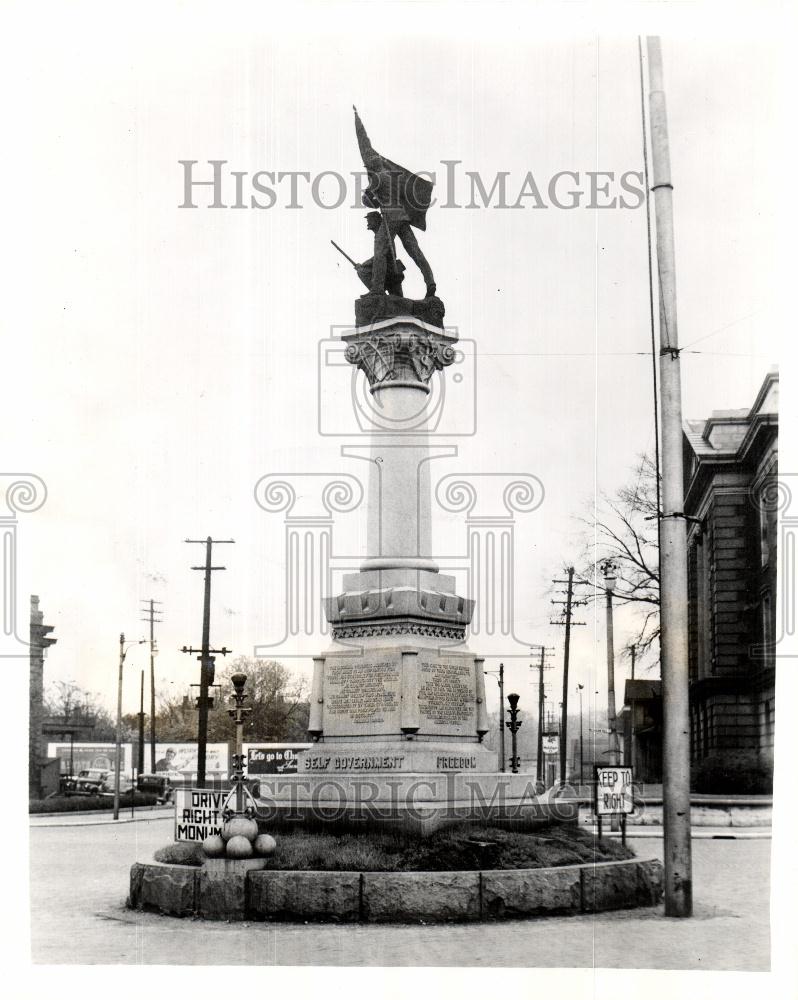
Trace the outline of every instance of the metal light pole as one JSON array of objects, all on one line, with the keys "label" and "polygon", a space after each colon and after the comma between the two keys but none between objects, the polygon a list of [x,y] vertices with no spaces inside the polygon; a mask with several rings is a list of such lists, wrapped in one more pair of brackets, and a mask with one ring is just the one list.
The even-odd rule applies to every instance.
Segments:
[{"label": "metal light pole", "polygon": [[651,35],[647,40],[649,80],[650,127],[655,208],[657,273],[659,277],[660,391],[660,416],[662,440],[662,510],[660,514],[661,645],[663,710],[663,819],[666,916],[685,917],[692,915],[692,872],[690,826],[690,734],[687,617],[687,554],[683,478],[681,380],[676,301],[675,246],[673,220],[673,187],[671,179],[668,131],[660,39]]},{"label": "metal light pole", "polygon": [[120,794],[121,748],[122,714],[122,696],[123,666],[127,651],[126,647],[144,642],[146,640],[132,640],[126,642],[124,633],[121,633],[119,639],[118,699],[117,704],[116,743],[115,776],[113,819],[118,820],[119,816]]},{"label": "metal light pole", "polygon": [[580,684],[577,684],[577,690],[579,698],[580,733],[580,786],[584,781],[584,762],[583,729],[583,716],[582,693],[584,685]]},{"label": "metal light pole", "polygon": [[614,673],[614,640],[612,599],[616,582],[615,569],[613,563],[609,560],[604,563],[602,568],[604,579],[606,598],[607,661],[608,685],[608,719],[609,741],[609,766],[615,766],[619,765],[619,750],[616,715]]},{"label": "metal light pole", "polygon": [[244,815],[244,766],[243,743],[243,731],[244,717],[252,713],[252,708],[243,706],[248,695],[243,692],[247,678],[245,674],[237,673],[230,678],[234,688],[233,699],[236,707],[228,710],[228,715],[235,721],[236,738],[236,751],[233,757],[233,767],[232,778],[236,792],[236,815]]},{"label": "metal light pole", "polygon": [[520,696],[514,692],[506,696],[511,708],[509,710],[510,718],[505,724],[511,733],[511,772],[515,774],[519,772],[520,761],[517,751],[517,732],[522,723],[518,718],[518,703]]}]

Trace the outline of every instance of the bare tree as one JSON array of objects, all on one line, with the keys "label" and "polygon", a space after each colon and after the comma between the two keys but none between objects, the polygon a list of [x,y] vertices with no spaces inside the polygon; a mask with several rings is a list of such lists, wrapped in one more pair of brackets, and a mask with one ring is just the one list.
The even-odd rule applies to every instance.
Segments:
[{"label": "bare tree", "polygon": [[600,494],[591,515],[577,518],[583,527],[583,548],[574,577],[589,585],[591,599],[603,598],[606,592],[603,569],[608,562],[613,565],[616,582],[613,599],[616,604],[633,606],[638,609],[638,632],[626,650],[633,644],[640,655],[657,648],[660,631],[659,615],[660,599],[657,489],[657,470],[650,456],[642,455],[630,481],[613,495]]},{"label": "bare tree", "polygon": [[87,691],[72,681],[55,681],[47,687],[44,706],[46,714],[53,719],[74,724],[83,724],[92,730],[92,738],[98,740],[115,739],[115,722],[111,715],[99,702],[96,695]]}]

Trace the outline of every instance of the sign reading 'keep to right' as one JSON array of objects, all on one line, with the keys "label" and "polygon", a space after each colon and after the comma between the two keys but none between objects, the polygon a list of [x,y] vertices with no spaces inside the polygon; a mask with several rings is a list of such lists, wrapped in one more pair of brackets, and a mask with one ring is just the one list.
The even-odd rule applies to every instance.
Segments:
[{"label": "sign reading 'keep to right'", "polygon": [[597,815],[630,814],[634,809],[634,802],[632,782],[632,771],[631,767],[601,766],[596,768],[596,809]]}]

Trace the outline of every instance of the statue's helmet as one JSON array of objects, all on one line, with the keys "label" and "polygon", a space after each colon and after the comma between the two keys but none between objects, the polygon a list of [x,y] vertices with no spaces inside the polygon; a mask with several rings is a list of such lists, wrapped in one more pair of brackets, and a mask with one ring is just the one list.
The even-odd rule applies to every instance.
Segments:
[{"label": "statue's helmet", "polygon": [[380,211],[372,211],[367,213],[366,218],[368,229],[377,229],[382,223],[382,217]]}]

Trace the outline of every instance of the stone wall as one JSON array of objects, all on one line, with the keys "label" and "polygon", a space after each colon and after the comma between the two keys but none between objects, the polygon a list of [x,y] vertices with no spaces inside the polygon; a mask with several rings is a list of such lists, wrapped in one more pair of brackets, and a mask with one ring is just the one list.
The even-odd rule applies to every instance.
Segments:
[{"label": "stone wall", "polygon": [[405,922],[470,921],[503,918],[589,913],[659,904],[663,889],[663,870],[659,860],[631,860],[550,868],[491,871],[370,873],[263,870],[226,876],[184,866],[135,863],[131,869],[128,907],[178,916],[200,916],[207,919],[309,920],[343,922]]}]

